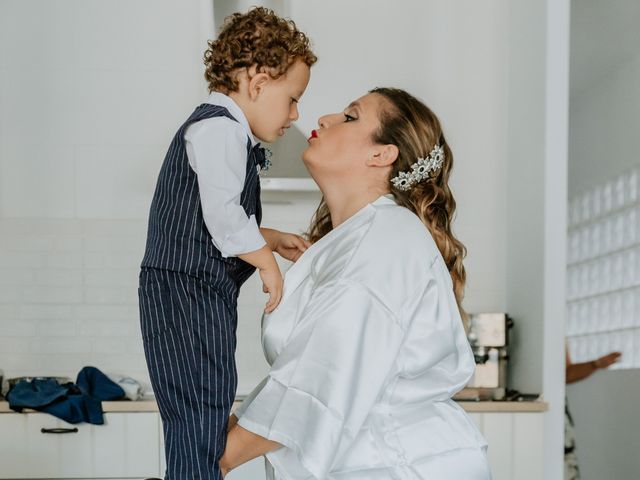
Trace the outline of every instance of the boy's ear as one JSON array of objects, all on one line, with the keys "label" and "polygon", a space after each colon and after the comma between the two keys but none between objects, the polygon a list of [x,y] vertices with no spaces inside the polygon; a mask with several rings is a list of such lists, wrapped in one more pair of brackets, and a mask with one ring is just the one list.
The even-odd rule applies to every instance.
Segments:
[{"label": "boy's ear", "polygon": [[263,92],[264,88],[270,79],[270,77],[267,73],[259,72],[260,73],[255,73],[250,77],[249,84],[249,96],[251,100],[256,100],[260,95]]},{"label": "boy's ear", "polygon": [[398,156],[399,152],[398,147],[392,144],[386,145],[376,145],[372,151],[367,163],[368,166],[384,167],[392,165],[396,160]]}]

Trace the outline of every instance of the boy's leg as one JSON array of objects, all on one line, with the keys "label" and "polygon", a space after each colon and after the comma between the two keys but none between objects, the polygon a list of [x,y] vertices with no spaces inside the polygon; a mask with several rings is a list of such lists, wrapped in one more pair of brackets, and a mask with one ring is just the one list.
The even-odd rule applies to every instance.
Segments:
[{"label": "boy's leg", "polygon": [[148,270],[141,275],[140,299],[141,320],[146,356],[151,379],[163,422],[167,465],[166,480],[194,479],[221,480],[221,476],[217,462],[223,452],[226,439],[226,424],[235,393],[237,378],[234,356],[236,343],[235,334],[236,317],[227,304],[211,287],[191,277],[170,272]]}]

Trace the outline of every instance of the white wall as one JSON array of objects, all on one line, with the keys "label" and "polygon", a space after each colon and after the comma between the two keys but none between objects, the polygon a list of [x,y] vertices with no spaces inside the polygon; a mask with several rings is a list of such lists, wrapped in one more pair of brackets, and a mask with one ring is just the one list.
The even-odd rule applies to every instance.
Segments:
[{"label": "white wall", "polygon": [[[640,164],[640,137],[637,132],[640,121],[640,55],[616,68],[585,91],[572,95],[570,121],[569,191],[572,196],[622,173],[630,167]],[[576,424],[577,453],[584,480],[597,480],[603,478],[636,478],[640,469],[640,459],[637,454],[640,449],[640,417],[637,413],[637,407],[640,403],[640,370],[622,371],[600,371],[589,379],[567,386],[568,401]]]},{"label": "white wall", "polygon": [[206,1],[180,2],[165,0],[76,1],[3,0],[0,6],[0,364],[6,376],[48,374],[73,376],[84,365],[93,364],[108,371],[120,371],[145,381],[147,376],[139,336],[136,289],[138,269],[144,246],[148,207],[156,175],[172,133],[206,93],[201,64],[204,40],[214,30],[211,8]]}]

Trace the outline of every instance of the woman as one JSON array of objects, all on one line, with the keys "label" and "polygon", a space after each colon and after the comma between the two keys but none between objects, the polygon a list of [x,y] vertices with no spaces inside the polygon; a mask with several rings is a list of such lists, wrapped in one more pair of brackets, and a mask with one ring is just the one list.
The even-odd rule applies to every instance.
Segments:
[{"label": "woman", "polygon": [[223,473],[261,454],[267,457],[268,479],[490,479],[486,455],[486,443],[464,411],[450,398],[467,383],[474,369],[474,360],[463,329],[461,301],[466,276],[462,261],[466,250],[450,231],[455,202],[448,186],[453,159],[436,116],[419,101],[402,90],[376,89],[350,105],[343,113],[322,116],[302,159],[324,196],[308,233],[313,244],[287,272],[283,297],[276,311],[263,317],[263,347],[271,368],[266,379],[253,391],[230,421],[226,448],[220,463]]},{"label": "woman", "polygon": [[[565,374],[566,384],[569,384],[584,380],[600,369],[606,369],[618,361],[622,355],[621,352],[611,352],[590,362],[573,363],[570,356],[569,349],[565,344],[566,359],[565,364]],[[564,480],[580,480],[581,476],[576,451],[576,444],[573,418],[570,412],[567,398],[565,396],[565,420],[564,471]]]}]

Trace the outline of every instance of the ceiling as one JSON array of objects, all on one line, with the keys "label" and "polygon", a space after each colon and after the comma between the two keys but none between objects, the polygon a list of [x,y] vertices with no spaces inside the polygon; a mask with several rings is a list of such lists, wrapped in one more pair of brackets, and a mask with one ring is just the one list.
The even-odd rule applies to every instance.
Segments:
[{"label": "ceiling", "polygon": [[570,79],[572,96],[579,94],[598,82],[610,72],[635,57],[640,56],[640,0],[571,0],[571,42]]}]

